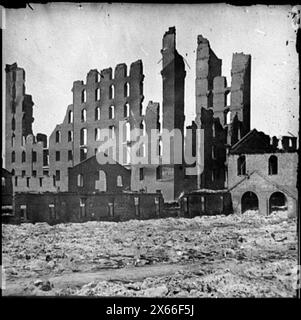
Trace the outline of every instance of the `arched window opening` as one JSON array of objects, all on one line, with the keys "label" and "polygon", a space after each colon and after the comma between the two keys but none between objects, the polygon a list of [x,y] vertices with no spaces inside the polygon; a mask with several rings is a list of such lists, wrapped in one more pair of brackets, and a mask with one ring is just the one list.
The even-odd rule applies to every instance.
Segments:
[{"label": "arched window opening", "polygon": [[111,139],[115,139],[115,126],[109,126],[109,136]]},{"label": "arched window opening", "polygon": [[239,156],[239,157],[237,161],[237,174],[238,176],[245,175],[246,175],[246,157],[243,155]]},{"label": "arched window opening", "polygon": [[81,101],[82,103],[86,102],[86,91],[85,88],[82,92],[81,97]]},{"label": "arched window opening", "polygon": [[114,119],[115,117],[115,108],[112,104],[109,108],[109,119]]},{"label": "arched window opening", "polygon": [[130,112],[129,105],[127,102],[124,106],[124,117],[129,117],[130,116]]},{"label": "arched window opening", "polygon": [[287,199],[285,195],[281,192],[275,192],[270,196],[269,203],[269,214],[279,211],[286,211],[287,209]]},{"label": "arched window opening", "polygon": [[77,179],[77,186],[79,187],[83,187],[83,175],[82,174],[78,174]]},{"label": "arched window opening", "polygon": [[275,155],[271,155],[273,156],[270,156],[269,160],[269,164],[268,171],[269,175],[277,175],[278,173],[278,159]]},{"label": "arched window opening", "polygon": [[124,85],[124,97],[128,97],[129,95],[129,84],[127,81]]},{"label": "arched window opening", "polygon": [[25,151],[22,151],[22,161],[21,159],[22,163],[26,162],[26,155]]},{"label": "arched window opening", "polygon": [[15,161],[15,151],[12,151],[11,158],[11,162],[14,163]]},{"label": "arched window opening", "polygon": [[95,91],[95,101],[99,101],[100,99],[100,88],[97,88]]},{"label": "arched window opening", "polygon": [[100,108],[98,107],[96,108],[95,109],[95,120],[100,120]]},{"label": "arched window opening", "polygon": [[80,131],[80,145],[87,145],[87,130],[86,128],[82,128]]},{"label": "arched window opening", "polygon": [[129,142],[131,138],[131,135],[130,137],[131,133],[130,124],[129,122],[126,122],[125,127],[125,141]]},{"label": "arched window opening", "polygon": [[122,187],[123,185],[122,176],[118,175],[120,176],[117,176],[117,185],[118,187]]},{"label": "arched window opening", "polygon": [[56,131],[56,143],[60,143],[61,141],[61,133],[58,129],[58,131]]},{"label": "arched window opening", "polygon": [[101,140],[100,139],[101,129],[99,128],[95,128],[95,141]]},{"label": "arched window opening", "polygon": [[112,83],[109,88],[109,99],[114,99],[114,94],[115,94],[114,90],[114,86]]},{"label": "arched window opening", "polygon": [[87,113],[86,109],[82,109],[81,114],[81,120],[82,122],[86,122]]},{"label": "arched window opening", "polygon": [[259,206],[259,203],[257,195],[253,192],[249,191],[245,193],[244,193],[241,200],[241,207],[242,213],[243,213],[249,210],[258,210]]},{"label": "arched window opening", "polygon": [[72,123],[73,121],[73,111],[71,110],[69,110],[68,115],[68,123]]}]

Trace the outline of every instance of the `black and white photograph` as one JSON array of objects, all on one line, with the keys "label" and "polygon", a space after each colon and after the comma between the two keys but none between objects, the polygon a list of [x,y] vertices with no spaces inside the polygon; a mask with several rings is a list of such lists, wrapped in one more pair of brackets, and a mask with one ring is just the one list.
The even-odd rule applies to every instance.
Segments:
[{"label": "black and white photograph", "polygon": [[[225,3],[194,4],[50,2],[45,4],[29,3],[23,8],[1,8],[2,52],[2,236],[1,290],[4,297],[36,297],[203,298],[297,298],[300,289],[298,170],[300,85],[299,67],[300,5],[233,5]],[[192,317],[195,312],[194,306],[174,303],[149,312]],[[105,312],[109,316],[127,315],[132,319],[147,313],[140,307],[124,308],[113,303]]]}]

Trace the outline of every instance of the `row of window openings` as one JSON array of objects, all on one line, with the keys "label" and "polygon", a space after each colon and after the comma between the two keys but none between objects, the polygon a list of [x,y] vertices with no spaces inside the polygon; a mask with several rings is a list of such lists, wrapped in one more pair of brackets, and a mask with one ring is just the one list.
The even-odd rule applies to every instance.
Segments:
[{"label": "row of window openings", "polygon": [[[109,88],[109,99],[114,99],[115,97],[115,87],[112,83]],[[127,81],[124,85],[124,97],[128,97],[130,92],[130,86],[128,82]],[[100,88],[97,88],[95,91],[95,101],[99,101],[101,96],[101,93]],[[84,89],[81,94],[81,102],[84,103],[87,101],[87,97],[86,90]]]},{"label": "row of window openings", "polygon": [[[80,131],[80,145],[86,145],[87,143],[87,129],[83,127]],[[130,124],[128,121],[125,125],[125,134],[124,138],[126,142],[130,140]],[[95,141],[96,141],[100,139],[101,129],[99,128],[95,128],[94,135]],[[115,136],[115,126],[113,125],[109,126],[110,138],[114,138]],[[144,135],[146,134],[144,121],[142,121],[140,125],[141,134]],[[56,141],[57,143],[61,142],[61,133],[60,131],[56,131]],[[73,141],[73,131],[68,131],[68,142]]]},{"label": "row of window openings", "polygon": [[[269,157],[268,164],[268,174],[271,175],[277,175],[278,173],[278,158],[275,156],[273,155]],[[246,175],[246,157],[243,155],[239,157],[237,161],[237,175],[239,176],[243,175]]]},{"label": "row of window openings", "polygon": [[[115,117],[115,106],[113,105],[109,107],[109,119],[114,119]],[[129,105],[128,103],[124,105],[124,117],[126,118],[130,116],[130,110]],[[86,109],[82,109],[81,112],[81,122],[86,122],[87,120],[87,111]],[[98,108],[95,108],[95,121],[100,120],[100,107],[96,107]],[[73,112],[71,109],[68,113],[68,123],[72,123],[73,121]],[[142,116],[142,105],[140,108],[140,113]]]}]

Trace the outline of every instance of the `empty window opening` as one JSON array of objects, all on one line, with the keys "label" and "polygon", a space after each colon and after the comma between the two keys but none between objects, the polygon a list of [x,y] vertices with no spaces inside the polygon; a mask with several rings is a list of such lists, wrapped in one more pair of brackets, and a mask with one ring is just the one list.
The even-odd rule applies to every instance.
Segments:
[{"label": "empty window opening", "polygon": [[239,157],[237,161],[237,174],[238,176],[245,175],[246,175],[246,157],[243,155],[239,156]]},{"label": "empty window opening", "polygon": [[72,150],[68,150],[68,161],[72,161],[73,159],[73,155]]},{"label": "empty window opening", "polygon": [[114,99],[114,94],[115,94],[114,90],[114,86],[112,83],[109,88],[109,99]]},{"label": "empty window opening", "polygon": [[80,131],[80,145],[87,145],[87,130],[86,128],[82,128]]},{"label": "empty window opening", "polygon": [[37,162],[37,152],[36,151],[32,151],[32,162]]},{"label": "empty window opening", "polygon": [[160,166],[159,165],[156,169],[156,179],[158,180],[162,179],[162,167]]},{"label": "empty window opening", "polygon": [[99,177],[97,181],[96,179],[95,187],[97,191],[98,190],[102,192],[106,192],[107,190],[107,180],[106,173],[102,170],[98,171],[98,173]]},{"label": "empty window opening", "polygon": [[115,117],[115,108],[112,104],[109,108],[109,119],[114,119]]},{"label": "empty window opening", "polygon": [[101,130],[100,128],[95,128],[95,141],[96,141],[100,140]]},{"label": "empty window opening", "polygon": [[27,177],[26,180],[27,187],[29,188],[30,184],[30,177]]},{"label": "empty window opening", "polygon": [[81,120],[82,122],[86,122],[87,118],[87,113],[86,109],[82,109],[81,112]]},{"label": "empty window opening", "polygon": [[68,131],[68,142],[74,141],[73,140],[73,131]]},{"label": "empty window opening", "polygon": [[231,122],[231,111],[227,111],[225,115],[226,120],[225,118],[226,122],[225,120],[226,124],[230,124]]},{"label": "empty window opening", "polygon": [[160,140],[158,145],[159,151],[159,156],[163,156],[163,145],[162,140]]},{"label": "empty window opening", "polygon": [[22,178],[25,177],[26,173],[26,171],[24,170],[22,170],[21,173]]},{"label": "empty window opening", "polygon": [[81,97],[81,101],[82,103],[86,102],[86,91],[85,88],[82,92]]},{"label": "empty window opening", "polygon": [[49,171],[47,170],[43,170],[43,176],[49,176]]},{"label": "empty window opening", "polygon": [[285,211],[288,209],[287,204],[287,200],[285,195],[281,192],[275,192],[270,196],[269,203],[269,214],[279,211]]},{"label": "empty window opening", "polygon": [[37,171],[35,170],[32,171],[32,176],[35,177],[37,176]]},{"label": "empty window opening", "polygon": [[56,186],[56,178],[54,174],[53,177],[53,186]]},{"label": "empty window opening", "polygon": [[15,161],[15,151],[12,151],[11,158],[11,162],[14,163]]},{"label": "empty window opening", "polygon": [[270,156],[269,160],[268,164],[269,163],[268,171],[269,175],[277,175],[278,173],[278,159],[275,155],[271,155],[273,156]]},{"label": "empty window opening", "polygon": [[56,151],[56,157],[55,155],[56,161],[60,161],[60,151]]},{"label": "empty window opening", "polygon": [[73,121],[73,112],[71,109],[68,113],[68,123],[72,123]]},{"label": "empty window opening", "polygon": [[15,177],[15,186],[18,186],[18,177]]},{"label": "empty window opening", "polygon": [[124,117],[129,117],[130,115],[130,110],[129,105],[127,102],[124,106]]},{"label": "empty window opening", "polygon": [[39,179],[39,184],[41,188],[43,184],[42,185],[43,178],[41,176]]},{"label": "empty window opening", "polygon": [[100,120],[100,108],[98,107],[96,108],[95,109],[95,120]]},{"label": "empty window opening", "polygon": [[87,159],[87,148],[80,148],[80,161],[83,161]]},{"label": "empty window opening", "polygon": [[77,186],[79,187],[83,187],[84,186],[83,181],[83,175],[82,174],[78,174],[77,179]]},{"label": "empty window opening", "polygon": [[144,168],[139,168],[139,179],[140,181],[144,180]]},{"label": "empty window opening", "polygon": [[97,88],[95,91],[95,101],[99,101],[100,99],[100,88]]},{"label": "empty window opening", "polygon": [[26,162],[26,155],[25,151],[22,151],[22,154],[21,159],[22,163]]},{"label": "empty window opening", "polygon": [[115,139],[115,126],[109,126],[109,136],[111,139]]},{"label": "empty window opening", "polygon": [[230,107],[231,105],[231,94],[230,91],[227,95],[226,93],[226,106]]},{"label": "empty window opening", "polygon": [[12,129],[14,132],[15,128],[15,122],[16,124],[15,119],[13,116],[12,121]]},{"label": "empty window opening", "polygon": [[129,142],[131,138],[131,134],[130,123],[128,122],[126,122],[125,127],[125,141]]},{"label": "empty window opening", "polygon": [[124,97],[128,97],[129,95],[129,84],[127,81],[124,85]]},{"label": "empty window opening", "polygon": [[55,179],[55,181],[60,181],[60,170],[56,170]]},{"label": "empty window opening", "polygon": [[119,175],[118,177],[117,175],[117,185],[118,187],[122,187],[123,185],[122,178],[123,177]]},{"label": "empty window opening", "polygon": [[60,143],[61,141],[61,133],[58,129],[58,131],[56,131],[56,143]]},{"label": "empty window opening", "polygon": [[256,194],[253,192],[249,191],[245,193],[244,193],[241,200],[241,207],[242,213],[243,213],[249,210],[258,210],[258,198]]}]

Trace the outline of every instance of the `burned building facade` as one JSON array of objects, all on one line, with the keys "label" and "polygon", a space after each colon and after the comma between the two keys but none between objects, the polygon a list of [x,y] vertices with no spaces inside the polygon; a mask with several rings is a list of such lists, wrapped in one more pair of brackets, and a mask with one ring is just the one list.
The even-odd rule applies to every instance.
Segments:
[{"label": "burned building facade", "polygon": [[[219,197],[220,207],[238,211],[242,211],[242,197],[245,192],[253,192],[256,184],[248,190],[248,182],[258,174],[265,177],[273,186],[277,185],[286,190],[289,206],[294,209],[293,202],[296,198],[293,186],[296,167],[296,139],[283,136],[281,150],[277,147],[271,149],[271,144],[265,144],[249,153],[240,149],[253,141],[250,136],[255,137],[254,131],[250,131],[251,56],[243,53],[234,53],[232,59],[230,86],[222,73],[222,61],[213,51],[208,40],[201,35],[197,37],[195,94],[195,121],[185,128],[192,131],[192,138],[184,137],[185,114],[184,109],[186,71],[183,57],[176,50],[176,30],[172,26],[163,36],[161,53],[162,57],[162,103],[149,101],[144,111],[143,81],[144,77],[142,60],[137,60],[131,64],[129,70],[125,64],[118,64],[114,70],[108,68],[101,71],[94,69],[88,72],[86,82],[75,81],[72,88],[73,102],[67,108],[63,122],[55,127],[49,138],[49,148],[47,142],[47,136],[39,133],[35,136],[32,131],[33,115],[33,104],[32,97],[25,93],[25,72],[15,64],[6,66],[6,169],[13,174],[13,185],[16,192],[48,191],[53,192],[113,192],[121,194],[125,192],[142,192],[151,194],[162,193],[165,202],[177,201],[183,193],[192,192],[187,198],[204,197],[203,208],[211,208]],[[271,178],[264,170],[259,173],[255,169],[243,175],[237,175],[237,161],[243,152],[249,166],[265,166],[266,156],[279,155],[279,161],[289,160],[293,163],[292,167],[279,166],[279,172]],[[193,165],[185,163],[184,155],[192,142],[191,150],[201,164],[193,174],[187,174]],[[176,128],[181,135],[181,143],[174,146],[171,134],[169,148],[165,146],[162,131],[172,132]],[[159,138],[155,147],[158,161],[154,162],[152,156],[151,133],[155,130]],[[271,194],[267,193],[263,198],[259,200],[259,209],[265,213],[270,212],[266,204]],[[108,165],[99,164],[97,158],[98,153],[104,153],[114,162]],[[112,144],[104,142],[103,129],[108,129],[110,138],[114,138]],[[133,149],[142,160],[138,163],[133,160]],[[164,163],[163,154],[168,149],[169,163]],[[196,138],[197,129],[201,129],[200,139]],[[292,146],[287,148],[285,141],[291,141]],[[176,150],[181,162],[175,161]],[[212,195],[208,190],[215,190],[217,195]],[[205,190],[203,195],[195,190]],[[159,117],[162,106],[162,119]],[[286,181],[280,175],[286,175]]]}]

